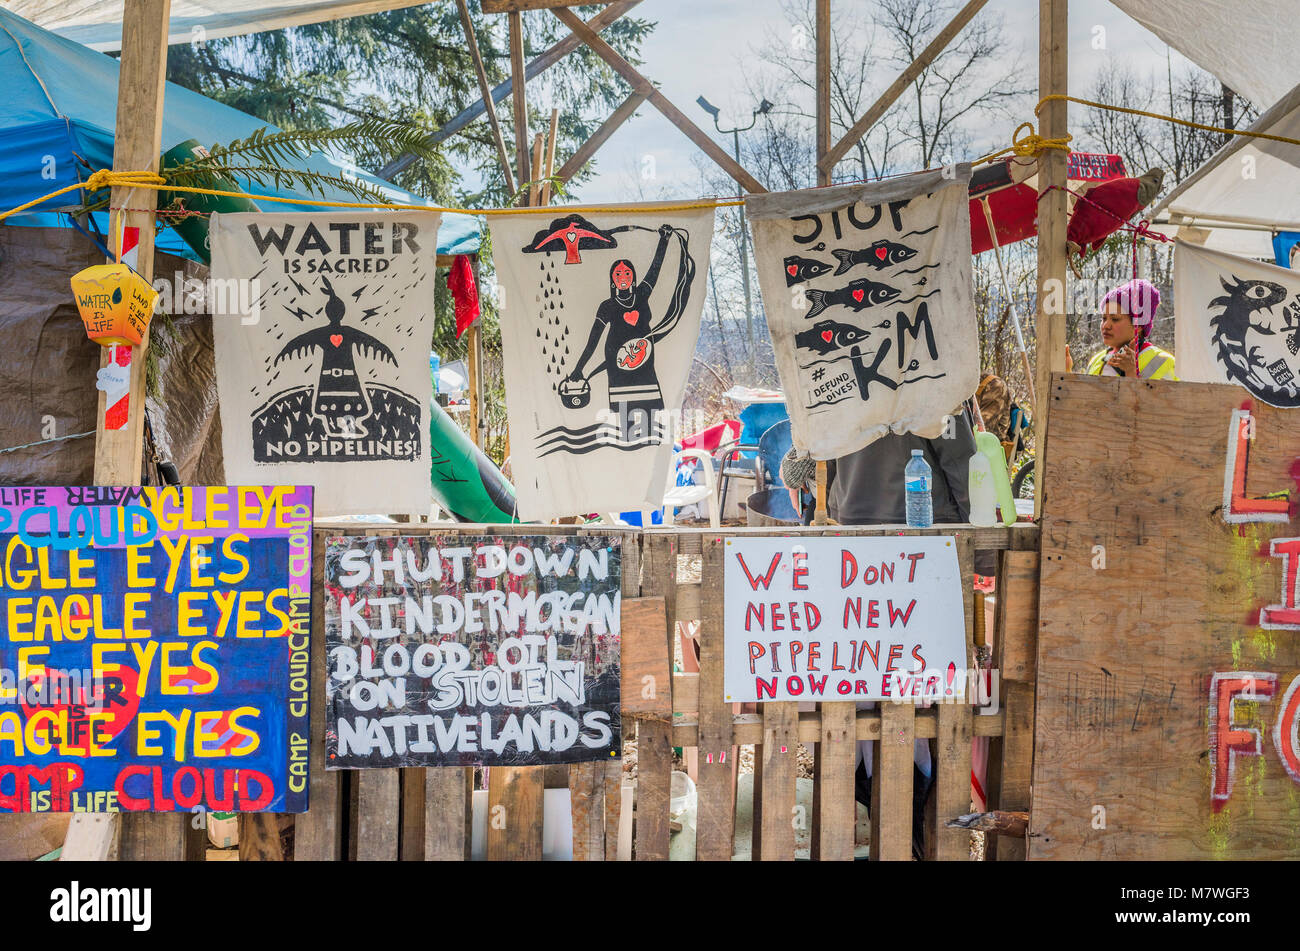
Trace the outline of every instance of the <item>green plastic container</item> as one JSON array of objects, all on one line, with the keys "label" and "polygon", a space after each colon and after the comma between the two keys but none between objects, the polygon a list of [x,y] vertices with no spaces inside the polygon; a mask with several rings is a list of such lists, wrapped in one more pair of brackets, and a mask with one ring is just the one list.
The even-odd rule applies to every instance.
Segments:
[{"label": "green plastic container", "polygon": [[[258,205],[248,198],[219,196],[184,192],[164,192],[159,193],[159,208],[178,207],[206,214],[169,219],[172,227],[203,262],[210,264],[209,221],[206,213],[216,212],[225,213],[261,211]],[[163,153],[161,165],[164,170],[182,165],[196,158],[205,157],[210,153],[196,140],[190,139]],[[237,184],[219,176],[214,176],[207,186],[218,190],[239,191]]]}]

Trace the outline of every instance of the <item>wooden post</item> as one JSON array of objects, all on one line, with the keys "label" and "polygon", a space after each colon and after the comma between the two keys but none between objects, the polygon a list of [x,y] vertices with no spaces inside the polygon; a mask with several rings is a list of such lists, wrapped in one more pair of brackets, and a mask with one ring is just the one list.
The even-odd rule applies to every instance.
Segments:
[{"label": "wooden post", "polygon": [[556,174],[560,182],[566,183],[585,166],[613,132],[632,116],[636,110],[647,98],[645,92],[633,91],[615,110],[610,116],[578,149],[564,164]]},{"label": "wooden post", "polygon": [[476,446],[483,449],[483,437],[480,414],[482,410],[481,389],[481,337],[479,321],[477,320],[466,329],[467,371],[469,391],[469,420],[468,425],[471,439]]},{"label": "wooden post", "polygon": [[540,187],[539,183],[542,173],[542,169],[544,145],[544,137],[542,133],[537,133],[534,138],[532,151],[531,166],[528,193],[529,197],[528,204],[533,207],[543,204],[540,197]]},{"label": "wooden post", "polygon": [[[114,151],[114,171],[158,171],[159,164],[170,0],[127,0],[123,17],[123,32]],[[139,485],[143,439],[146,338],[132,353],[127,423],[121,430],[104,429],[105,394],[101,391],[98,398],[95,470],[95,483],[102,485]],[[150,283],[153,275],[155,190],[113,187],[110,205],[116,207],[149,208],[149,212],[123,212],[112,217],[115,224],[139,230],[137,271]],[[111,348],[102,348],[101,366],[108,366]],[[122,234],[116,228],[109,241],[114,249]]]},{"label": "wooden post", "polygon": [[[1047,458],[1046,445],[1051,373],[1065,371],[1065,307],[1067,204],[1067,152],[1049,148],[1038,158],[1039,182],[1037,259],[1037,345],[1035,425],[1035,514],[1040,517],[1043,508]],[[1068,94],[1068,0],[1039,0],[1040,38],[1039,95]],[[1039,134],[1047,138],[1063,138],[1068,132],[1067,102],[1059,100],[1046,103],[1041,113]]]},{"label": "wooden post", "polygon": [[817,163],[817,185],[824,186],[831,184],[832,162],[829,167],[824,167],[824,161],[831,146],[831,110],[830,99],[831,45],[830,0],[817,0],[816,11],[816,137]]},{"label": "wooden post", "polygon": [[[856,740],[856,704],[847,702],[819,703],[821,727],[814,763],[814,797],[812,821],[811,856],[818,860],[852,861],[854,855],[856,820],[855,782]],[[831,185],[834,163],[822,163],[831,147],[831,21],[830,0],[816,0],[816,119],[817,185]],[[816,469],[816,490],[815,525],[828,524],[827,464],[819,460]]]},{"label": "wooden post", "polygon": [[507,195],[514,195],[515,187],[508,150],[506,148],[496,112],[491,90],[474,31],[466,0],[456,0],[468,48],[471,54],[483,101],[503,169]]},{"label": "wooden post", "polygon": [[551,114],[548,139],[546,144],[545,157],[542,172],[542,177],[545,181],[541,187],[541,204],[549,205],[552,192],[552,184],[550,180],[554,172],[554,166],[556,143],[558,132],[558,109],[553,108]]},{"label": "wooden post", "polygon": [[[157,171],[159,167],[170,6],[170,0],[127,0],[123,14],[123,45],[121,51],[113,165],[115,171]],[[127,421],[123,429],[105,430],[106,393],[98,393],[94,479],[98,485],[139,485],[141,480],[145,394],[145,353],[149,342],[147,333],[141,345],[131,351]],[[120,854],[123,860],[183,860],[187,816],[170,814],[133,814],[121,819]],[[151,210],[127,212],[112,220],[138,232],[136,270],[150,283],[153,276],[155,190],[113,187],[110,206]],[[75,842],[78,826],[70,828],[69,848],[84,855]],[[101,350],[101,367],[109,365],[110,348]],[[114,249],[122,234],[115,229],[109,241]],[[97,837],[100,842],[111,840],[111,835]]]},{"label": "wooden post", "polygon": [[525,90],[524,44],[522,30],[521,13],[512,11],[508,16],[509,40],[511,67],[516,157],[518,169],[518,187],[522,188],[530,179],[530,165],[528,143],[528,123]]},{"label": "wooden post", "polygon": [[540,10],[554,7],[575,6],[586,2],[607,3],[611,0],[483,0],[482,5],[485,13],[496,13],[529,10]]}]

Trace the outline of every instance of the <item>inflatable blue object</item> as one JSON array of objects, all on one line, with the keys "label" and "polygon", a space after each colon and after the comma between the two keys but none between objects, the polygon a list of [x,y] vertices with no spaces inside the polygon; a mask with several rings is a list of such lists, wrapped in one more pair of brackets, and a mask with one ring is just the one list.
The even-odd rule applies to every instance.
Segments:
[{"label": "inflatable blue object", "polygon": [[1275,262],[1278,266],[1290,268],[1291,249],[1300,241],[1300,232],[1278,232],[1272,240],[1275,257]]},{"label": "inflatable blue object", "polygon": [[[762,435],[774,425],[784,419],[788,418],[788,412],[784,403],[752,403],[739,413],[739,418],[742,424],[740,443],[744,445],[757,445]],[[756,453],[751,451],[741,454],[747,458],[754,458]]]}]

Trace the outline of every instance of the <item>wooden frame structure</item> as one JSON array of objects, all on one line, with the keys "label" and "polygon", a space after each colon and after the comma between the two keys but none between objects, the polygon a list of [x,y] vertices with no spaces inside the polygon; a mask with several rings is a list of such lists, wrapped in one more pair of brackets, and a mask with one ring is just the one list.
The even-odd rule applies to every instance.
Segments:
[{"label": "wooden frame structure", "polygon": [[[438,142],[487,112],[508,181],[510,163],[492,105],[511,94],[516,128],[517,186],[535,180],[528,149],[525,83],[584,43],[630,83],[633,93],[559,171],[560,181],[569,181],[640,104],[649,101],[749,192],[764,191],[762,185],[666,98],[651,82],[600,38],[599,32],[640,1],[612,1],[585,23],[572,13],[573,0],[483,0],[484,11],[507,13],[511,39],[511,79],[489,91],[479,59],[475,58],[483,101],[461,113],[429,139]],[[114,169],[156,171],[159,153],[170,0],[125,0]],[[1065,192],[1065,168],[1065,154],[1050,150],[1042,159],[1038,272],[1038,393],[1049,393],[1048,374],[1064,369]],[[909,84],[982,8],[986,0],[970,0],[918,58],[837,143],[830,142],[830,0],[816,0],[818,185],[829,185],[835,162],[878,120]],[[147,340],[132,353],[130,410],[125,431],[104,432],[102,397],[95,475],[100,484],[139,484],[142,452],[144,357]],[[827,704],[814,729],[798,717],[790,704],[767,704],[760,728],[764,736],[798,738],[807,730],[822,741],[886,728],[917,731],[912,708],[885,708],[876,722],[854,714],[851,704]],[[183,816],[126,816],[121,823],[120,855],[129,859],[180,859],[195,846]],[[1040,0],[1040,94],[1066,93],[1067,0]],[[762,852],[788,853],[789,841],[775,815],[789,801],[791,773],[765,751]],[[843,843],[834,841],[848,812],[835,812],[851,784],[840,763],[818,783],[835,792],[818,800],[818,814],[827,824],[815,834],[822,857],[845,857]],[[520,12],[548,8],[572,33],[525,65]],[[114,821],[88,815],[74,820],[67,847],[69,856],[106,858],[117,838]],[[697,741],[720,748],[752,727],[710,715],[696,726]],[[139,270],[148,279],[152,273],[153,213],[129,212],[125,225],[139,228]],[[678,588],[673,565],[660,566],[659,536],[650,534],[651,582],[675,606]],[[379,796],[386,802],[408,787],[395,776],[358,780],[359,803]],[[678,728],[644,723],[655,742],[643,750],[659,770]],[[666,856],[666,828],[655,820],[641,825],[642,857]],[[426,819],[458,796],[459,784],[427,785],[423,789]],[[537,776],[511,777],[493,794],[503,801],[525,797],[542,788]],[[1044,108],[1041,134],[1051,138],[1066,134],[1066,103],[1053,101]],[[313,802],[342,794],[342,783],[313,764]],[[962,724],[939,709],[934,728],[942,744],[961,746]],[[1047,398],[1037,408],[1038,485],[1044,485]],[[426,851],[449,856],[454,838],[425,826]],[[114,188],[113,205],[154,203],[155,193]],[[597,776],[577,780],[581,797],[594,804],[608,788]],[[878,772],[887,791],[903,781],[903,768],[886,761]],[[328,850],[329,830],[316,830],[302,836],[320,858]],[[717,762],[700,767],[705,788],[717,789],[722,769]],[[381,839],[393,829],[415,829],[388,815],[376,815]],[[265,838],[272,832],[265,817],[244,816],[245,827]],[[721,838],[711,830],[702,847],[707,855],[721,857]],[[414,160],[406,155],[379,172],[392,176]],[[646,787],[642,801],[657,804],[667,790]],[[474,52],[469,12],[461,1],[459,11]],[[901,844],[881,843],[888,855],[900,851]],[[413,810],[418,797],[412,779],[409,809]],[[340,789],[317,788],[316,783],[335,783]],[[1053,289],[1062,307],[1052,312]],[[1021,741],[1005,734],[1003,745]],[[595,839],[581,848],[594,853]],[[680,544],[697,544],[688,534]],[[476,413],[473,437],[480,437]],[[500,842],[489,853],[502,854]]]}]

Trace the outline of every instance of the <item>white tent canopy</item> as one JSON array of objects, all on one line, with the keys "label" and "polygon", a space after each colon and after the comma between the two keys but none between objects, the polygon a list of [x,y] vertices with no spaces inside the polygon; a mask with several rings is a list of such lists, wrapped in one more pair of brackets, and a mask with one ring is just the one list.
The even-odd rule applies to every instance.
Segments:
[{"label": "white tent canopy", "polygon": [[[1300,81],[1300,21],[1295,0],[1111,0],[1115,5],[1172,47],[1262,109],[1276,101]],[[173,0],[169,43],[190,43],[199,27],[206,38],[240,35],[418,5],[418,0]],[[110,51],[120,49],[123,0],[5,0],[8,9],[35,24],[99,50]]]},{"label": "white tent canopy", "polygon": [[[1237,135],[1152,210],[1151,221],[1170,225],[1159,230],[1171,233],[1184,229],[1180,236],[1210,248],[1252,257],[1272,257],[1271,232],[1276,231],[1300,231],[1300,146]],[[1300,139],[1300,85],[1288,92],[1252,126],[1251,130]]]},{"label": "white tent canopy", "polygon": [[1295,0],[1111,0],[1119,8],[1194,63],[1214,75],[1236,93],[1249,99],[1260,111],[1277,101],[1300,82],[1300,11]]},{"label": "white tent canopy", "polygon": [[[168,44],[188,43],[196,40],[248,34],[420,5],[428,0],[273,0],[269,3],[264,0],[172,0]],[[115,51],[121,48],[124,0],[6,0],[5,6],[13,13],[41,27],[101,51]]]}]

